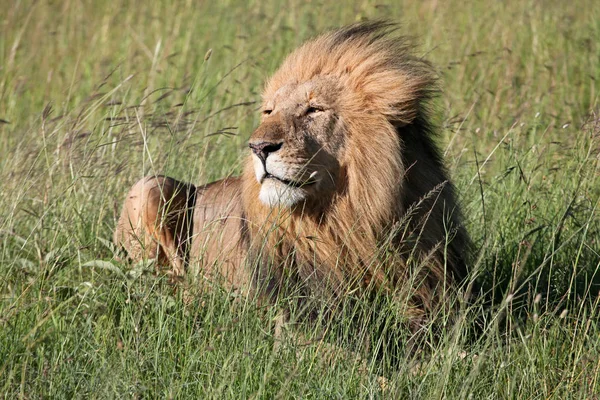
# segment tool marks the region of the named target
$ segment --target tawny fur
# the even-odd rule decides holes
[[[376,22],[352,25],[320,36],[293,52],[269,81],[263,95],[264,120],[249,140],[255,155],[249,156],[242,176],[195,188],[171,180],[170,185],[185,188],[176,195],[166,191],[160,200],[148,200],[152,191],[163,192],[164,181],[145,177],[129,194],[115,234],[115,240],[126,248],[133,259],[166,254],[175,268],[187,261],[189,267],[198,266],[203,275],[222,275],[233,287],[256,288],[266,296],[276,296],[292,282],[305,296],[336,301],[344,298],[347,292],[382,290],[391,294],[406,293],[410,314],[420,316],[444,301],[445,294],[467,276],[465,255],[470,245],[453,189],[433,140],[434,130],[429,113],[431,97],[437,92],[434,71],[427,62],[412,55],[407,41],[394,35],[394,25]],[[293,178],[308,182],[315,175],[320,183],[311,186],[289,189],[295,194],[279,206],[258,201],[267,184],[283,186],[280,180],[257,180],[260,168],[270,168],[270,163]],[[192,231],[185,228],[175,232],[160,215],[177,215],[189,219],[193,211]],[[275,150],[268,156],[260,155],[256,148],[266,144]],[[134,210],[159,209],[152,217]],[[158,246],[131,246],[135,243],[157,242]],[[167,243],[163,237],[175,237]]]

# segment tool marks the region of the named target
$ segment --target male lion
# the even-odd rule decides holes
[[[171,265],[176,276],[188,269],[199,267],[194,273],[224,277],[227,285],[247,291],[254,290],[268,300],[292,287],[302,298],[339,301],[351,292],[376,290],[396,295],[408,291],[409,314],[422,317],[436,304],[441,304],[447,291],[467,276],[465,256],[469,243],[454,193],[433,138],[434,131],[429,114],[429,101],[436,92],[435,75],[429,63],[412,55],[406,40],[393,36],[394,26],[383,21],[350,25],[315,38],[292,53],[268,82],[263,97],[261,123],[249,139],[249,149],[242,177],[229,178],[198,187],[161,176],[146,177],[134,185],[128,194],[115,233],[115,241],[124,247],[134,261],[151,256]]]

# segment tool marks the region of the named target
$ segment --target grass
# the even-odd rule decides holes
[[[5,398],[133,397],[286,398],[593,398],[600,393],[600,329],[597,311],[600,287],[599,151],[600,137],[600,10],[592,0],[503,2],[407,1],[397,5],[368,1],[340,3],[287,1],[153,2],[15,2],[3,6],[0,29],[0,385]],[[275,311],[217,288],[201,291],[188,302],[148,265],[130,266],[115,260],[110,238],[125,190],[142,175],[159,172],[198,183],[240,172],[244,144],[258,120],[257,108],[263,81],[296,45],[323,30],[365,18],[380,17],[403,21],[403,31],[417,37],[419,52],[438,66],[445,93],[440,98],[441,145],[458,189],[476,247],[478,278],[491,299],[483,312],[476,305],[454,324],[445,328],[426,356],[408,354],[393,366],[385,357],[356,360],[352,352],[366,336],[377,346],[378,337],[362,326],[359,336],[345,331],[345,320],[332,324],[332,340],[322,342],[308,329],[306,342],[289,339],[273,352]],[[476,318],[485,322],[484,330],[474,338],[466,334]]]

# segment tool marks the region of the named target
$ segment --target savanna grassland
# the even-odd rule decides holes
[[[595,0],[478,2],[445,1],[357,2],[279,1],[164,2],[160,1],[46,1],[3,1],[0,10],[0,392],[7,398],[497,398],[597,398],[600,388],[600,157],[600,7]],[[402,23],[402,32],[416,37],[417,52],[437,65],[443,92],[437,100],[440,145],[458,190],[475,246],[472,269],[485,299],[470,304],[419,351],[386,357],[386,344],[366,325],[357,331],[345,331],[346,321],[336,321],[324,340],[319,329],[280,341],[273,332],[277,311],[214,286],[205,291],[186,291],[174,286],[148,262],[134,265],[119,260],[110,239],[126,189],[144,174],[163,173],[198,184],[240,172],[247,139],[258,121],[261,84],[293,48],[323,30],[368,18],[388,18]]]

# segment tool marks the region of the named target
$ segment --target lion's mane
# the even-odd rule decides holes
[[[339,161],[343,172],[334,197],[319,212],[299,206],[291,210],[269,208],[257,201],[260,188],[253,174],[251,160],[247,163],[242,180],[242,193],[246,235],[250,248],[249,258],[258,268],[258,281],[272,294],[280,293],[284,281],[292,280],[305,289],[306,296],[340,298],[358,288],[373,288],[390,292],[407,291],[411,309],[421,313],[439,303],[448,289],[467,276],[466,259],[469,243],[453,188],[434,140],[436,130],[431,118],[431,99],[437,92],[435,71],[428,62],[415,56],[409,41],[394,34],[395,26],[384,21],[357,24],[327,33],[305,44],[290,55],[266,85],[265,97],[291,82],[304,82],[319,76],[329,76],[339,80],[343,89],[336,96],[343,96],[342,108],[336,111],[345,124],[349,158]]]

